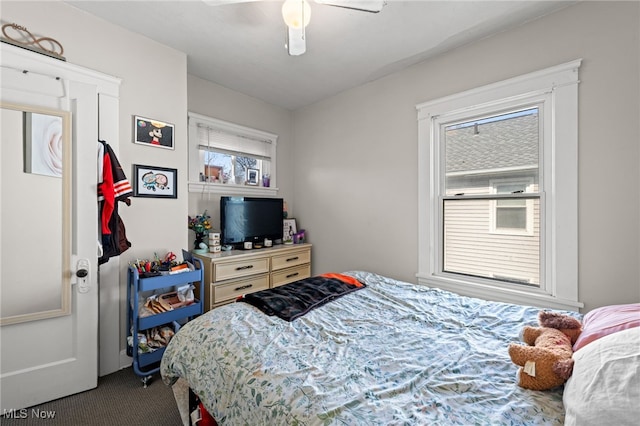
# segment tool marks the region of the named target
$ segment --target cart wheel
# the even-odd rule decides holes
[[[142,378],[141,377],[142,384],[143,382],[143,387],[146,389],[150,380],[151,380],[152,376],[153,375],[148,375],[150,376],[146,376]]]

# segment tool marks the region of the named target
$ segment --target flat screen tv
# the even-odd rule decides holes
[[[221,241],[223,245],[239,246],[245,242],[262,243],[265,238],[275,241],[283,238],[283,198],[235,197],[223,196],[220,200],[220,217]]]

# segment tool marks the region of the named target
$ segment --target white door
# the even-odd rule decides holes
[[[0,335],[0,399],[2,414],[12,416],[20,409],[96,387],[98,374],[98,296],[97,277],[98,265],[97,148],[100,99],[103,93],[109,108],[117,107],[117,81],[101,74],[3,44],[2,49],[2,100],[6,107],[2,107],[2,139],[0,143],[0,222],[1,226],[0,263],[0,296],[2,305]],[[32,124],[16,106],[27,105],[26,111],[69,111],[71,118],[71,144],[66,150],[71,167],[59,177],[38,170],[32,153],[26,160],[25,153],[35,146],[36,135],[32,140],[26,137]],[[48,184],[57,180],[62,188],[69,182],[68,192],[48,189]],[[61,311],[58,306],[38,305],[33,301],[55,301],[63,299]],[[69,288],[68,313],[64,312],[64,294]],[[24,130],[18,139],[10,132],[16,128]],[[108,117],[118,116],[112,110],[107,113]],[[50,291],[57,286],[62,295]],[[68,227],[63,226],[64,219],[70,219]],[[33,169],[28,169],[29,161],[34,161]],[[34,238],[33,229],[40,231]]]

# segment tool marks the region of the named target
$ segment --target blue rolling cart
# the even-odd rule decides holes
[[[130,266],[128,272],[127,297],[128,302],[127,317],[127,335],[132,337],[133,343],[132,347],[127,344],[129,354],[133,359],[133,369],[136,375],[140,376],[145,388],[151,376],[159,371],[159,363],[166,348],[161,348],[149,353],[138,353],[138,347],[139,341],[138,332],[164,325],[170,325],[176,333],[184,323],[203,313],[203,303],[200,297],[203,281],[203,273],[202,262],[197,258],[192,258],[193,263],[196,269],[192,271],[146,278],[140,277],[138,270]],[[193,304],[166,312],[140,318],[139,309],[140,293],[163,289],[170,292],[172,288],[191,283],[195,286],[194,293],[197,299]]]

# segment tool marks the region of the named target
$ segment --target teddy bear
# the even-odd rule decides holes
[[[520,367],[517,374],[518,383],[521,387],[533,390],[548,390],[564,384],[571,375],[573,368],[573,345],[582,331],[582,323],[577,319],[568,315],[548,311],[541,311],[538,315],[539,327],[525,326],[522,331],[521,336],[526,345],[511,343],[508,350],[511,360]]]

